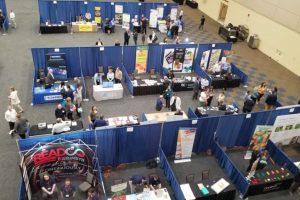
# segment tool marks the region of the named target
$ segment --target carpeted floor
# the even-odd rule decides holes
[[[117,28],[116,33],[109,36],[102,33],[63,34],[43,35],[38,35],[38,23],[39,21],[37,0],[31,0],[21,1],[13,0],[6,1],[8,12],[11,8],[16,14],[17,29],[13,30],[9,30],[6,36],[0,35],[0,76],[1,94],[0,99],[3,104],[0,108],[0,113],[4,114],[8,101],[8,91],[10,86],[14,85],[19,92],[20,99],[25,110],[24,117],[28,118],[32,124],[45,121],[53,121],[55,105],[51,104],[35,106],[30,106],[31,100],[31,92],[33,64],[31,55],[30,48],[35,47],[57,47],[86,46],[93,45],[100,36],[105,45],[112,45],[117,38],[122,44],[123,32],[120,28]],[[269,85],[276,85],[279,89],[279,96],[280,102],[284,105],[295,104],[299,98],[299,91],[300,79],[282,66],[275,62],[259,51],[248,48],[247,44],[243,42],[238,42],[232,46],[235,52],[234,59],[236,64],[250,76],[249,81],[248,88],[241,87],[235,89],[231,89],[226,92],[226,102],[230,103],[235,100],[241,107],[242,100],[241,97],[247,89],[251,89],[256,85],[263,81],[267,81]],[[8,126],[4,119],[0,120],[1,133],[0,148],[0,198],[5,200],[16,199],[17,195],[17,187],[19,183],[19,170],[17,164],[19,162],[16,143],[8,134]],[[155,95],[151,95],[146,97],[131,97],[125,88],[125,94],[123,99],[119,100],[100,102],[89,101],[84,103],[84,111],[83,118],[86,123],[87,112],[92,105],[97,105],[101,113],[108,117],[121,115],[147,113],[154,112]],[[220,42],[224,41],[217,34],[218,24],[207,17],[204,33],[197,30],[201,13],[200,11],[183,6],[184,14],[185,29],[181,37],[183,41],[187,37],[192,41],[197,43]],[[182,109],[186,111],[189,106],[195,107],[199,104],[191,100],[192,92],[181,92],[178,94],[182,99]],[[281,192],[272,196],[272,199],[281,199],[285,196],[287,196],[287,192]],[[163,35],[158,34],[159,40],[164,39]],[[270,199],[270,196],[261,196],[261,198]],[[133,42],[131,39],[130,43],[132,46]]]

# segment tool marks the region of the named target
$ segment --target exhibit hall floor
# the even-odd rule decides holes
[[[38,35],[38,25],[39,21],[37,0],[31,0],[21,1],[13,0],[6,1],[8,11],[13,10],[16,14],[17,29],[8,30],[7,36],[0,35],[0,76],[1,94],[0,99],[2,103],[0,110],[3,116],[8,104],[8,99],[9,87],[13,85],[18,90],[21,103],[25,110],[24,116],[29,120],[31,124],[36,124],[40,122],[52,122],[55,120],[54,115],[55,104],[40,105],[32,107],[30,104],[32,96],[31,92],[33,63],[30,48],[35,47],[60,47],[83,46],[90,46],[94,45],[98,38],[101,38],[105,45],[113,45],[116,38],[123,44],[123,30],[117,28],[116,34],[108,35],[100,33]],[[234,58],[237,65],[249,75],[249,88],[242,87],[226,91],[227,98],[226,102],[231,103],[233,100],[238,102],[241,107],[242,96],[247,89],[251,89],[260,82],[266,81],[279,87],[279,101],[285,105],[295,104],[298,100],[300,82],[299,78],[257,50],[249,49],[246,44],[241,42],[233,45],[236,54]],[[8,134],[8,126],[3,117],[0,121],[1,132],[0,147],[0,199],[9,200],[13,200],[17,198],[17,193],[20,175],[19,170],[17,165],[19,161],[16,143]],[[102,114],[107,117],[134,114],[138,115],[143,112],[148,113],[155,112],[154,106],[157,95],[152,95],[145,97],[141,96],[133,98],[129,94],[126,88],[124,98],[119,100],[100,102],[89,101],[84,103],[84,110],[83,119],[86,125],[88,111],[92,105],[96,105]],[[201,13],[200,11],[183,6],[185,13],[184,17],[186,33],[182,37],[183,42],[186,37],[195,43],[224,42],[217,34],[218,24],[207,17],[204,33],[197,30]],[[186,111],[189,106],[195,107],[199,104],[192,100],[192,92],[181,92],[177,94],[182,98],[182,109]],[[253,199],[293,199],[286,191],[261,196],[248,198]],[[160,42],[163,38],[163,35],[158,34]],[[132,46],[133,42],[131,37],[130,43]],[[142,43],[139,36],[139,44]]]

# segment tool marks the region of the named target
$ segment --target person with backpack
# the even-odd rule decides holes
[[[168,86],[168,87],[164,92],[164,98],[166,102],[166,108],[170,109],[170,100],[172,96],[172,91],[170,86]]]

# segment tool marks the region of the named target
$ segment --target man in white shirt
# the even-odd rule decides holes
[[[15,15],[15,13],[11,10],[9,17],[10,15],[10,23],[13,28],[16,28]]]
[[[94,78],[94,85],[102,85],[102,73],[98,72],[99,73],[95,73]]]
[[[214,64],[213,67],[213,72],[216,74],[220,74],[221,72],[221,63],[218,62]]]
[[[85,14],[85,18],[87,22],[90,22],[91,20],[91,13],[89,11]]]
[[[113,71],[112,68],[109,68],[109,70],[107,74],[107,80],[110,81],[114,81],[115,76]]]
[[[181,109],[181,99],[182,98],[178,97],[174,92],[173,95],[170,100],[171,110],[174,111]]]
[[[14,127],[16,121],[16,117],[17,113],[15,109],[12,108],[12,106],[8,106],[8,108],[6,112],[5,113],[5,118],[8,123],[9,123],[10,133],[11,135],[11,131],[15,128]]]
[[[202,78],[201,81],[201,86],[202,90],[206,89],[209,85],[209,80],[208,82],[207,78]]]
[[[56,122],[57,123],[53,125],[52,129],[52,133],[53,135],[62,133],[70,130],[71,123],[64,121],[60,118],[57,118]]]
[[[203,90],[200,94],[199,100],[200,102],[200,106],[202,107],[206,107],[207,106],[207,102],[208,96],[207,95],[207,91]]]

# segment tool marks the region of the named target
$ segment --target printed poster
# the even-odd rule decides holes
[[[257,125],[255,130],[252,136],[252,138],[250,142],[249,149],[258,151],[265,148],[265,146],[266,146],[270,136],[272,130],[272,126],[269,126]]]
[[[158,17],[158,10],[156,9],[151,9],[150,12],[149,27],[151,28],[155,28],[157,27]]]
[[[122,28],[126,29],[130,29],[130,14],[124,13],[123,12],[122,21],[123,19],[122,24]]]
[[[170,19],[174,21],[177,19],[177,13],[178,11],[176,7],[175,7],[171,9],[170,15]]]
[[[101,23],[101,7],[95,7],[95,21],[99,26]]]
[[[185,57],[185,48],[175,48],[174,57],[173,65],[172,67],[173,71],[178,72],[182,72],[183,70],[183,65]]]
[[[191,158],[194,141],[196,132],[196,128],[181,128],[180,126],[178,133],[177,145],[176,149],[175,160],[188,159],[190,159]]]
[[[158,14],[158,18],[161,19],[163,18],[164,8],[163,6],[158,6],[157,8]]]
[[[200,66],[203,70],[207,70],[208,63],[210,52],[210,50],[206,50],[208,51],[204,51],[202,54],[200,65]]]
[[[165,49],[164,51],[163,64],[163,68],[168,69],[166,70],[172,69],[173,61],[174,53],[174,49]]]
[[[121,26],[123,22],[123,5],[115,5],[115,24]]]
[[[184,61],[183,64],[183,68],[182,72],[185,73],[191,73],[192,71],[193,62],[195,53],[195,48],[186,48],[185,51]]]
[[[145,73],[147,68],[147,64],[148,50],[148,46],[137,46],[136,53],[136,64],[135,68],[138,72],[139,73]]]
[[[273,142],[277,144],[280,143],[284,145],[299,143],[300,131],[300,114],[290,114],[292,115],[287,115],[277,116],[273,126],[272,132],[270,138]]]
[[[209,62],[208,71],[213,71],[213,67],[217,62],[218,64],[221,55],[221,51],[223,50],[220,49],[213,49],[211,52],[210,60]]]

